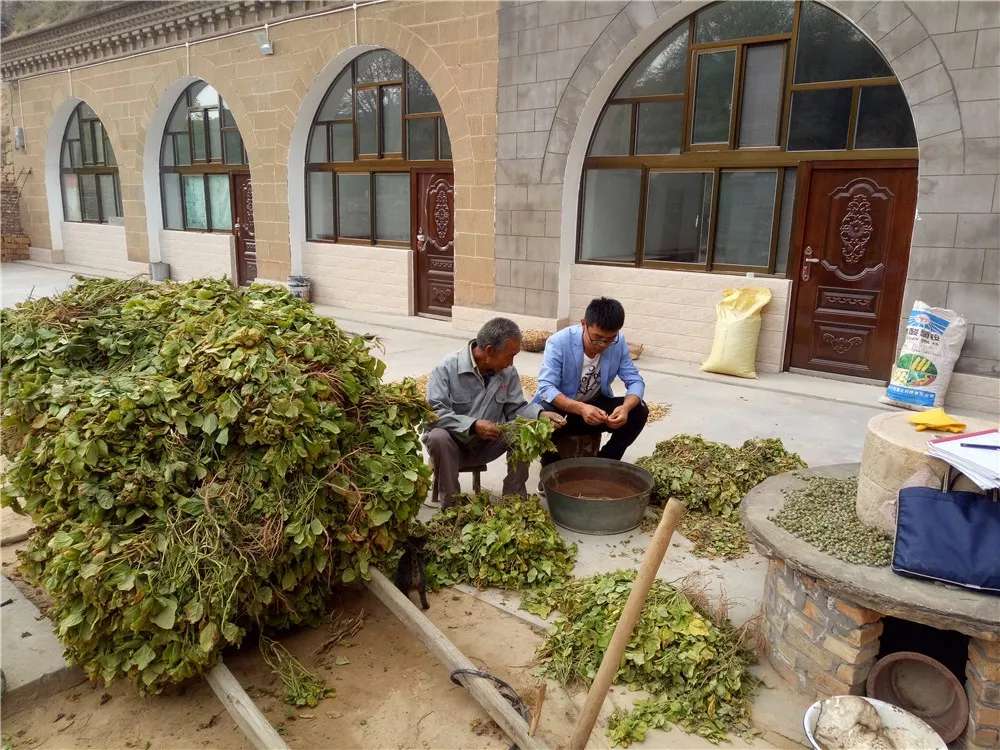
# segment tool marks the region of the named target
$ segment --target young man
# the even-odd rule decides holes
[[[631,359],[627,345],[620,331],[624,324],[625,313],[621,303],[616,300],[602,297],[591,301],[580,324],[568,327],[549,337],[546,343],[535,402],[544,409],[551,409],[567,417],[567,425],[558,431],[558,436],[611,432],[611,437],[598,453],[600,457],[619,460],[641,432],[648,418],[648,410],[643,401],[644,381]],[[610,387],[615,378],[621,378],[627,390],[625,397],[615,397]],[[542,458],[543,465],[558,460],[558,455],[553,453]]]
[[[437,417],[424,436],[437,478],[440,497],[433,498],[447,508],[460,492],[459,473],[461,468],[489,463],[508,451],[499,426],[519,416],[536,419],[543,410],[540,405],[526,402],[517,370],[513,366],[513,359],[520,350],[522,332],[512,320],[495,317],[482,326],[476,337],[460,350],[448,356],[430,375],[427,391],[428,400]],[[503,495],[526,495],[527,464],[511,464],[508,460],[508,473],[503,484]],[[543,415],[558,424],[564,423],[561,416],[550,412]]]

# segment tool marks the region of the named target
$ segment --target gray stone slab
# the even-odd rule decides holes
[[[992,28],[1000,27],[1000,4],[993,0],[964,0],[960,3],[957,20],[956,30]]]
[[[1000,28],[994,28],[992,29],[982,29],[978,31],[978,37],[975,52],[974,65],[977,67],[1000,66]]]
[[[953,247],[955,241],[957,221],[957,213],[928,213],[922,206],[918,220],[914,222],[913,241],[914,245],[929,247]]]
[[[915,280],[979,282],[982,274],[983,260],[983,250],[971,248],[955,249],[912,247],[909,260],[908,277]]]
[[[920,156],[920,173],[924,175],[937,175],[960,174],[965,173],[964,155],[964,142],[961,131],[956,130],[951,133],[942,134],[919,142]]]
[[[897,58],[893,63],[893,69],[899,79],[903,80],[934,66],[942,61],[942,57],[939,53],[934,40],[928,38],[909,51]]]
[[[952,72],[952,77],[954,81],[957,96],[960,102],[983,100],[997,100],[1000,96],[1000,68],[992,67],[990,68],[979,68],[964,70],[957,70]]]
[[[592,44],[607,26],[609,21],[607,15],[578,21],[565,22],[559,25],[558,48],[563,49],[575,47],[586,47]]]
[[[6,682],[6,690],[3,701],[4,714],[14,713],[35,702],[85,681],[85,674],[78,668],[69,666],[63,656],[63,649],[55,634],[52,625],[28,599],[5,577],[0,577],[0,602],[6,603],[0,609],[0,641],[3,657],[3,671]]]
[[[784,507],[785,493],[803,487],[806,477],[817,475],[843,478],[857,473],[859,464],[839,464],[783,474],[769,478],[752,490],[741,504],[742,521],[757,549],[764,556],[784,559],[786,564],[807,575],[821,579],[831,593],[881,613],[943,629],[953,629],[971,636],[993,640],[1000,639],[1000,598],[951,586],[899,576],[886,567],[860,566],[845,562],[826,554],[774,524],[769,519]]]
[[[965,172],[969,174],[1000,174],[1000,138],[981,138],[977,139],[965,139]]]
[[[933,41],[937,48],[943,61],[949,70],[972,68],[976,44],[977,31],[967,31],[934,36]],[[908,56],[912,53],[907,53],[904,57]]]
[[[995,325],[1000,318],[1000,286],[993,284],[951,282],[948,288],[947,306],[959,312],[965,316],[968,322],[976,324]]]
[[[957,227],[955,247],[976,248],[1000,248],[1000,214],[992,213],[985,214],[960,214]]]
[[[964,132],[967,138],[975,138],[996,137],[1000,136],[1000,99],[977,101],[967,101],[959,103]]]
[[[534,2],[529,4],[506,4],[499,10],[499,29],[501,33],[507,33],[537,27],[539,16],[539,4]]]
[[[956,24],[957,12],[959,3],[954,0],[936,0],[932,2],[920,2],[906,3],[912,11],[920,20],[930,34],[939,34],[954,31]]]

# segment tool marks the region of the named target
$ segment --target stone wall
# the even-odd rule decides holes
[[[170,279],[178,281],[186,281],[197,278],[208,277],[216,278],[221,277],[235,278],[235,238],[230,234],[163,230],[160,234],[160,245],[162,261],[170,265]]]
[[[973,747],[992,748],[1000,748],[1000,641],[988,641],[974,639],[970,644],[968,661],[966,667],[966,690],[970,703],[970,719],[966,732],[967,744]]]
[[[304,275],[311,279],[313,303],[403,315],[412,314],[413,307],[412,251],[408,248],[376,248],[353,245],[308,242],[304,244],[302,262]]]
[[[123,227],[114,225],[78,222],[62,222],[62,229],[64,248],[61,260],[67,264],[133,275],[148,273],[148,266],[144,263],[136,262],[129,259],[126,253],[125,231]]]

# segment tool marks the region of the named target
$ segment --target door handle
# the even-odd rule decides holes
[[[814,252],[811,246],[807,245],[804,251],[804,255],[801,273],[801,278],[804,283],[810,280],[810,267],[808,264],[819,262],[819,258],[812,257]]]
[[[418,229],[416,237],[418,244],[418,251],[423,252],[425,248],[426,236],[423,234],[422,229]]]

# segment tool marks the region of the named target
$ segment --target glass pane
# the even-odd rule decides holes
[[[90,122],[84,122],[82,130],[82,137],[81,141],[82,145],[83,161],[84,164],[94,164],[93,136]]]
[[[93,119],[97,117],[97,116],[93,109],[89,105],[82,101],[79,107],[79,113],[82,118],[88,118]]]
[[[350,67],[340,75],[329,90],[322,105],[318,119],[324,121],[347,118],[352,117],[352,92]]]
[[[357,101],[358,150],[360,154],[378,154],[377,115],[377,89],[366,89],[358,92]]]
[[[178,165],[191,165],[190,136],[186,133],[173,135],[175,146],[175,155]]]
[[[93,127],[95,152],[95,162],[98,164],[105,164],[105,155],[104,151],[105,137],[103,126],[100,122],[95,122]]]
[[[408,132],[407,141],[408,159],[413,160],[433,160],[435,156],[435,139],[436,117],[407,120],[407,128]]]
[[[112,166],[116,166],[117,164],[116,158],[112,147],[109,141],[105,135],[104,147],[105,159],[107,165]]]
[[[82,166],[82,150],[80,141],[72,141],[70,144],[71,166],[75,167]]]
[[[674,101],[670,102],[648,102],[639,105],[638,122],[636,140],[636,154],[675,154],[680,152],[683,130],[683,115],[684,105],[683,101]]]
[[[407,113],[419,113],[440,112],[440,106],[429,84],[418,71],[408,64],[407,69]]]
[[[371,83],[401,80],[403,76],[402,69],[402,58],[387,50],[377,50],[358,56],[356,63],[356,83]]]
[[[580,254],[581,260],[601,260],[634,263],[635,259],[641,180],[641,170],[588,170],[585,178],[584,211]]]
[[[354,159],[353,125],[349,123],[337,123],[333,125],[333,160],[336,162],[347,162],[355,160]]]
[[[82,214],[84,220],[96,222],[100,220],[96,175],[90,174],[79,175],[79,183],[81,196]]]
[[[787,150],[825,150],[846,148],[852,95],[851,89],[830,89],[832,90],[798,91],[793,93],[791,103],[791,117]]]
[[[75,111],[71,116],[67,127],[66,138],[69,139],[79,139],[79,126],[78,115]]]
[[[780,213],[779,232],[775,266],[774,273],[786,275],[794,214],[794,206],[797,172],[796,168],[785,168],[784,173],[784,180]]]
[[[241,137],[238,131],[232,130],[227,130],[223,132],[223,138],[225,149],[225,163],[230,164],[241,164],[245,163],[243,153],[243,145]]]
[[[187,229],[207,229],[206,200],[203,175],[183,175],[184,205],[186,213]]]
[[[897,85],[880,87],[866,87],[861,89],[855,144],[855,148],[900,148],[917,146],[914,128],[909,106],[901,87]]]
[[[681,173],[651,172],[649,176],[644,241],[644,259],[649,260],[704,264],[707,259],[711,204],[714,175],[710,173]]]
[[[337,174],[338,223],[340,237],[370,238],[370,176],[366,173],[359,174]]]
[[[629,151],[629,133],[631,117],[631,104],[612,104],[607,107],[600,121],[591,146],[590,155],[596,156],[609,155],[627,155]]]
[[[232,217],[230,195],[230,179],[228,174],[214,174],[208,176],[208,182],[211,213],[211,229],[216,230],[227,230],[232,229]]]
[[[335,239],[334,218],[333,173],[327,172],[308,172],[308,181],[309,221],[308,236],[312,239]]]
[[[701,54],[697,58],[697,75],[692,143],[721,143],[728,142],[729,138],[733,83],[736,50],[727,50],[722,52]]]
[[[742,98],[740,136],[739,146],[767,146],[778,145],[779,131],[779,114],[782,106],[784,75],[785,43],[748,47],[746,52],[745,73]]]
[[[180,174],[174,173],[163,173],[162,178],[162,187],[163,193],[162,198],[165,209],[165,228],[180,230],[184,229],[181,202]]]
[[[192,106],[201,107],[214,107],[219,105],[219,96],[217,91],[211,86],[206,84],[202,84],[202,88],[195,94],[192,89]]]
[[[199,94],[208,84],[203,81],[196,81],[190,85],[186,91],[186,97],[185,101],[187,106],[193,106],[196,101]]]
[[[219,110],[215,109],[207,111],[209,132],[209,158],[213,161],[222,161],[221,130],[221,126]]]
[[[887,76],[894,75],[877,50],[860,29],[836,12],[815,2],[807,2],[802,5],[795,76],[795,83],[830,81]]]
[[[724,264],[767,268],[769,264],[777,172],[733,171],[723,171],[720,176],[719,204],[716,229],[714,265]]]
[[[61,168],[70,168],[72,163],[71,161],[70,148],[70,144],[64,141],[62,149],[61,156],[60,164]]]
[[[183,95],[172,112],[168,127],[168,132],[187,132],[187,107]]]
[[[101,207],[103,214],[103,219],[106,220],[110,217],[114,217],[119,216],[118,205],[115,188],[115,180],[113,175],[103,174],[98,176],[98,180],[101,200]]]
[[[236,123],[234,117],[229,108],[222,103],[222,126],[228,128],[236,128]]]
[[[321,124],[313,127],[310,139],[308,154],[308,163],[324,163],[328,161],[327,146],[327,125]]]
[[[70,222],[78,222],[82,220],[81,206],[78,182],[78,178],[76,174],[64,174],[62,177],[64,197],[64,220]]]
[[[191,132],[192,159],[195,161],[207,159],[207,149],[205,137],[204,116],[204,112],[200,111],[189,112]]]
[[[615,97],[627,97],[660,94],[670,94],[683,93],[686,86],[686,76],[688,27],[686,23],[665,36],[646,52],[622,81],[615,93]]]
[[[397,86],[388,86],[381,89],[382,107],[383,151],[387,153],[402,153],[402,127],[401,88]]]
[[[375,174],[376,240],[408,242],[410,238],[410,174]]]
[[[444,160],[452,160],[452,153],[450,139],[445,119],[443,117],[438,119],[439,135],[439,159]]]
[[[791,32],[795,4],[789,1],[745,0],[718,3],[698,13],[696,20],[696,41],[700,43]]]

